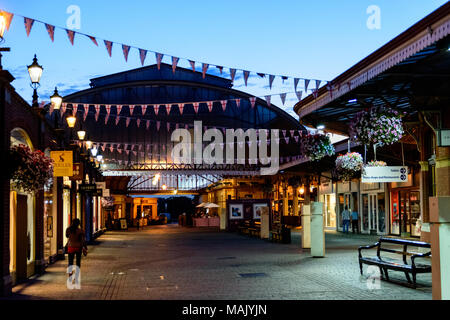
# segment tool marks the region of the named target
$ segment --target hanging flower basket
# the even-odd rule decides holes
[[[383,161],[379,161],[374,160],[370,161],[366,164],[366,166],[371,167],[382,167],[387,166],[387,163]]]
[[[347,154],[338,156],[335,163],[336,165],[336,170],[338,175],[341,179],[348,180],[354,177],[357,173],[361,171],[363,167],[363,159],[362,155],[356,152],[348,152]]]
[[[31,151],[29,147],[22,144],[19,145],[11,147],[9,155],[10,156],[10,178],[12,181],[12,185],[16,188],[28,192],[34,192],[40,190],[46,185],[50,184],[53,176],[53,160],[45,155],[41,150]]]
[[[312,161],[316,161],[321,159],[326,156],[330,156],[334,155],[335,151],[330,139],[329,136],[322,134],[308,134],[301,137],[301,151],[303,155],[307,157]]]
[[[402,119],[401,119],[404,114],[387,107],[382,106],[378,107],[373,107],[368,110],[362,111],[356,114],[355,118],[350,122],[349,131],[349,136],[352,141],[359,142],[364,145],[377,144],[380,146],[393,144],[401,139],[404,133]]]

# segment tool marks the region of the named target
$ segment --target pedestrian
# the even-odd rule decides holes
[[[345,206],[343,213],[342,211],[343,227],[343,231],[344,233],[348,233],[349,226],[350,222],[350,213],[348,209],[348,206]]]
[[[352,221],[352,233],[354,234],[356,228],[356,233],[359,233],[359,228],[358,217],[358,213],[355,209],[355,211],[353,211],[351,215]]]
[[[87,248],[85,240],[85,235],[83,231],[80,227],[80,220],[76,218],[72,222],[70,226],[66,230],[66,237],[68,238],[67,249],[68,256],[69,260],[68,264],[69,268],[73,265],[75,255],[76,257],[76,264],[79,269],[81,266],[81,254],[87,255]]]

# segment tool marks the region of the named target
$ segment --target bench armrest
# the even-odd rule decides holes
[[[411,263],[413,268],[417,267],[415,265],[415,259],[417,258],[421,258],[431,256],[431,251],[423,254],[416,254],[411,256]]]
[[[380,242],[376,242],[375,244],[366,246],[361,246],[358,248],[358,252],[359,258],[362,258],[361,251],[367,249],[371,249],[379,246],[380,244]]]

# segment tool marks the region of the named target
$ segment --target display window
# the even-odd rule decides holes
[[[395,235],[407,237],[409,236],[420,237],[420,192],[417,190],[395,190],[391,192],[391,233]]]

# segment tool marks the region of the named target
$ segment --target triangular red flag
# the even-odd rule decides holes
[[[195,69],[195,61],[189,60],[188,60],[190,64],[193,71],[193,72],[197,71]]]
[[[66,111],[66,107],[67,105],[66,103],[62,103],[61,108],[60,106],[61,111],[60,114],[61,118],[62,118]]]
[[[243,70],[245,71],[243,71],[244,77],[245,86],[247,86],[247,82],[250,72],[248,71]]]
[[[45,24],[45,26],[52,42],[54,42],[54,36],[55,26],[49,24]]]
[[[174,74],[179,60],[179,58],[178,57],[172,57],[172,68]]]
[[[128,57],[128,55],[130,50],[130,46],[126,45],[122,45],[122,48],[125,60],[127,63]]]
[[[116,110],[117,110],[116,114],[119,115],[121,112],[123,106],[121,105],[116,105]]]
[[[118,116],[116,116],[116,118],[115,122],[116,126],[117,126],[120,120],[120,117]]]
[[[255,107],[256,97],[250,97],[249,99],[251,103],[251,107],[254,108]]]
[[[219,70],[221,75],[223,72],[223,66],[216,66]]]
[[[70,42],[71,42],[72,46],[74,44],[74,40],[75,32],[71,30],[66,29],[67,34]]]
[[[240,99],[235,99],[237,107],[239,108],[240,106],[241,99],[239,98]]]
[[[202,64],[202,77],[205,78],[206,72],[209,66],[209,64],[203,63]]]
[[[91,36],[88,36],[93,43],[97,46],[98,46],[98,43],[95,37]]]
[[[126,120],[126,127],[128,127],[130,122],[131,118],[127,117]]]
[[[236,74],[236,69],[230,69],[230,72],[231,82],[233,82]]]
[[[209,112],[212,112],[213,102],[214,101],[208,101],[206,102],[208,107]]]
[[[6,30],[10,31],[9,30],[14,14],[12,13],[8,13],[10,12],[3,11],[3,14],[5,18],[5,22]]]
[[[24,22],[26,30],[27,36],[29,36],[30,32],[35,20],[33,19],[24,17]]]
[[[141,120],[139,119],[136,120],[137,126],[139,129],[140,125]]]
[[[221,103],[223,111],[227,110],[226,109],[227,104],[227,100],[221,100]]]
[[[147,54],[147,50],[141,49],[139,49],[139,52],[141,64],[143,67],[145,59]]]
[[[105,45],[108,53],[111,58],[112,55],[112,49],[113,43],[111,41],[105,40],[104,41]]]
[[[156,115],[158,115],[159,109],[159,105],[155,105],[153,106],[155,114]]]
[[[78,104],[73,104],[72,107],[73,110],[73,114],[75,117],[78,111]]]
[[[165,106],[167,114],[169,115],[171,110],[171,106],[173,105],[169,104],[166,104]]]
[[[199,105],[199,103],[198,102],[194,102],[193,105],[195,113],[198,113]]]
[[[131,115],[132,116],[134,111],[135,105],[129,105],[130,116]]]
[[[147,105],[141,105],[141,111],[142,115],[145,115],[147,107]]]
[[[185,103],[179,103],[178,106],[181,116],[183,114],[184,104]]]
[[[107,114],[105,118],[105,125],[107,125],[109,118],[109,114]]]
[[[155,53],[156,59],[158,70],[160,70],[160,66],[164,55],[160,53]]]
[[[84,111],[83,120],[83,121],[87,121],[86,120],[88,113],[89,109],[89,105],[87,104],[83,104]]]
[[[94,106],[95,108],[95,112],[96,110],[95,116],[95,120],[98,121],[99,114],[100,110],[100,105],[96,105]]]

